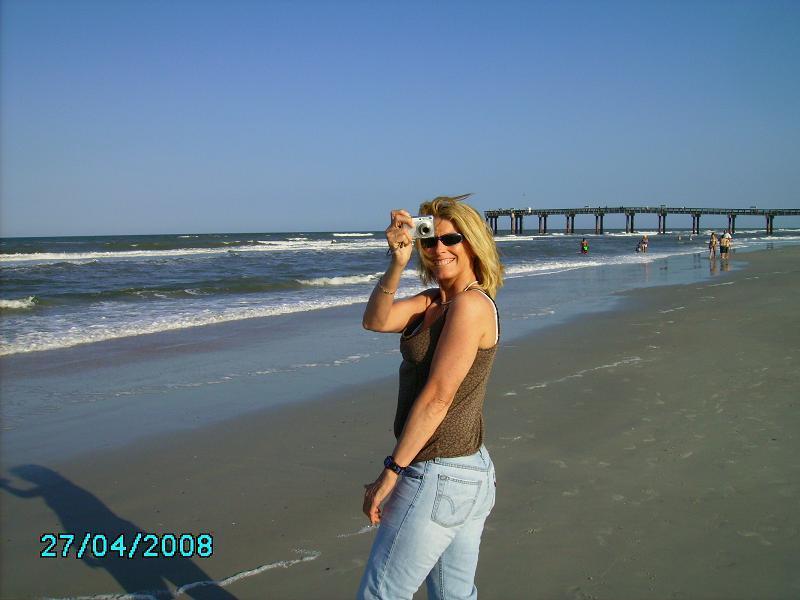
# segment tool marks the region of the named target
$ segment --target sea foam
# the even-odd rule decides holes
[[[370,283],[376,281],[382,275],[381,271],[376,273],[370,274],[346,276],[324,277],[309,279],[300,279],[294,280],[301,284],[312,286],[331,286],[348,285]]]
[[[34,308],[36,304],[36,300],[35,296],[28,296],[27,298],[19,299],[0,299],[0,310],[25,310]]]
[[[368,247],[385,247],[385,241],[373,240],[346,241],[340,242],[330,240],[253,240],[251,244],[233,246],[206,248],[191,248],[160,250],[146,250],[91,252],[73,252],[55,253],[51,252],[31,253],[14,253],[0,254],[0,263],[36,262],[81,262],[95,260],[158,259],[187,256],[218,255],[228,253],[244,253],[322,250],[327,251],[361,251]]]

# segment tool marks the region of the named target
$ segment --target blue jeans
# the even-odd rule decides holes
[[[396,486],[383,508],[381,521],[360,586],[357,599],[383,599],[387,600],[410,599],[426,579],[429,599],[476,599],[477,595],[474,579],[484,523],[495,503],[495,470],[486,448],[482,446],[475,454],[463,457],[435,459],[414,464],[399,478]]]

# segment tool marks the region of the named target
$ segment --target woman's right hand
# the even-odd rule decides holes
[[[412,225],[412,216],[405,210],[400,209],[391,211],[390,216],[391,221],[389,226],[385,231],[387,241],[389,248],[392,252],[393,260],[404,267],[410,260],[413,247],[413,241],[409,229]]]

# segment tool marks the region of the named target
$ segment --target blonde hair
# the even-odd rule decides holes
[[[421,204],[418,215],[432,216],[451,221],[459,232],[464,236],[473,254],[472,267],[478,280],[479,287],[491,297],[495,299],[497,291],[503,284],[503,269],[492,232],[476,210],[463,201],[473,194],[467,194],[454,197],[441,196]],[[421,280],[426,285],[436,282],[430,259],[422,249],[419,239],[415,243],[419,258],[418,269]]]

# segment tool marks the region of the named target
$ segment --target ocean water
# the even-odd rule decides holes
[[[365,302],[388,260],[382,251],[386,245],[380,233],[334,232],[330,233],[294,233],[218,234],[57,238],[20,238],[0,240],[1,311],[0,356],[70,347],[79,344],[260,317],[309,312]],[[523,301],[533,315],[570,302],[578,291],[563,283],[572,278],[563,274],[576,270],[594,274],[610,267],[651,264],[658,259],[704,252],[707,234],[692,237],[684,230],[657,236],[650,232],[650,250],[646,255],[633,252],[640,234],[609,233],[599,237],[584,231],[574,235],[498,235],[497,240],[508,278],[536,278],[536,293]],[[736,251],[764,247],[769,244],[800,242],[800,230],[779,230],[769,237],[757,230],[744,230],[736,234]],[[411,267],[405,274],[400,295],[417,293],[422,289]],[[576,250],[583,235],[590,240],[590,255],[582,256]],[[624,277],[610,286],[622,289],[644,282],[629,282]],[[605,287],[587,291],[602,294],[609,290]]]
[[[392,375],[399,365],[398,336],[366,332],[359,326],[364,304],[388,261],[381,232],[328,232],[12,239],[0,240],[0,370],[3,461],[43,460],[136,442],[146,436],[191,429],[266,408],[325,396],[336,388]],[[707,259],[708,232],[692,237],[688,231],[591,234],[511,235],[501,232],[496,238],[506,272],[506,284],[498,295],[503,343],[579,316],[613,307],[622,291],[644,286],[686,283],[720,276],[748,251],[800,243],[800,229],[782,229],[769,236],[756,229],[740,229],[734,237],[735,255],[726,265]],[[423,290],[412,264],[401,281],[400,297]],[[651,237],[648,254],[635,253],[635,246],[642,233]],[[590,243],[590,254],[580,255],[579,242],[584,235]]]

